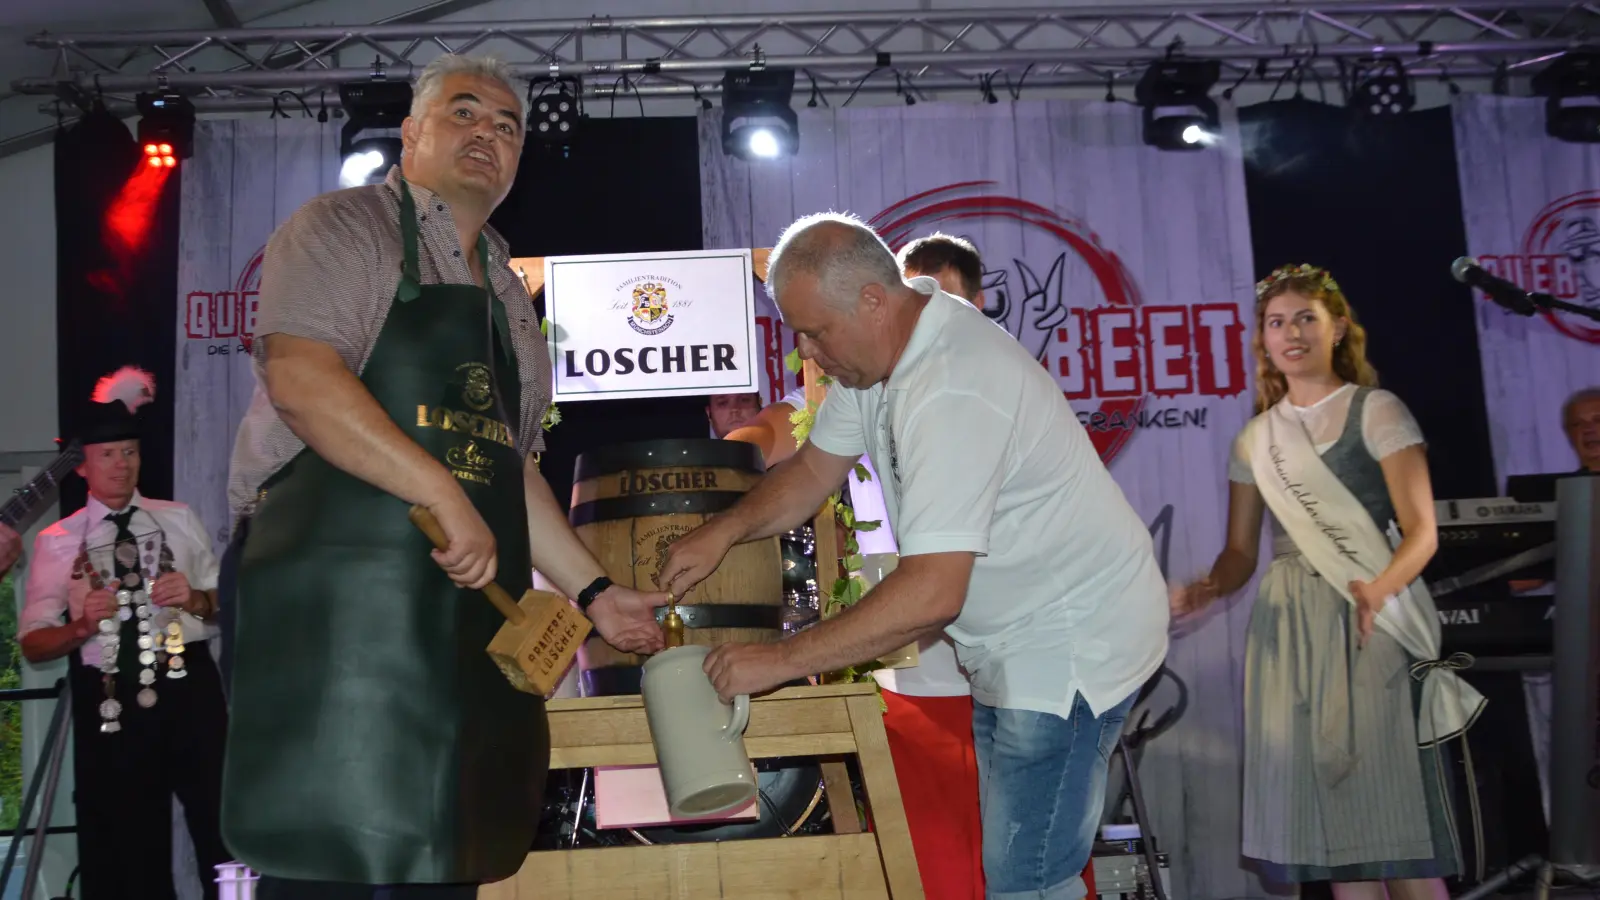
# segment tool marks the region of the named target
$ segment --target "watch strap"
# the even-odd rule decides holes
[[[579,610],[586,613],[590,607],[600,594],[613,585],[612,580],[605,576],[600,576],[580,592],[576,599]]]

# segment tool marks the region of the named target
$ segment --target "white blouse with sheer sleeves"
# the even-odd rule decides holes
[[[1405,404],[1392,392],[1375,388],[1367,397],[1362,411],[1361,434],[1366,448],[1373,459],[1380,460],[1402,449],[1425,442],[1421,429]],[[1309,407],[1290,406],[1301,419],[1319,454],[1331,448],[1343,432],[1357,386],[1347,384]],[[1228,480],[1242,484],[1255,484],[1247,446],[1241,433],[1234,441],[1228,469]]]

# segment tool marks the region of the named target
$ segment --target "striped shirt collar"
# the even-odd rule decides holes
[[[433,208],[443,208],[442,215],[454,225],[448,202],[442,199],[434,192],[414,182],[407,182],[420,215],[426,215],[423,211]],[[482,231],[488,242],[489,262],[495,268],[508,267],[510,258],[509,244],[494,228],[486,223]],[[398,202],[404,177],[400,165],[395,165],[388,171],[384,184]]]

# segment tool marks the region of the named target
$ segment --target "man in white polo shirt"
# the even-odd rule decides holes
[[[1160,666],[1166,650],[1167,597],[1146,529],[1111,478],[1055,382],[1030,354],[974,307],[941,291],[931,277],[905,282],[888,247],[858,219],[830,214],[804,218],[788,228],[769,259],[769,288],[806,357],[835,379],[806,445],[730,509],[672,545],[660,572],[661,585],[681,595],[716,569],[732,544],[782,533],[807,519],[865,452],[875,462],[900,555],[899,567],[858,603],[839,615],[777,644],[724,644],[707,657],[706,669],[721,696],[761,692],[803,676],[861,663],[947,628],[971,679],[984,839],[982,863],[991,900],[1076,900],[1086,893],[1081,879],[1103,804],[1106,763],[1138,687]]]
[[[973,738],[971,688],[959,665],[952,640],[941,631],[918,640],[919,662],[912,668],[874,670],[885,700],[884,722],[927,900],[982,900],[984,894],[981,849],[981,820],[977,787],[977,765]],[[981,258],[973,244],[960,238],[936,233],[908,243],[897,258],[905,277],[929,276],[951,296],[967,298],[980,310],[984,307]],[[727,433],[725,438],[757,444],[769,469],[794,455],[797,449],[790,414],[807,406],[803,386],[762,410],[743,427]],[[862,457],[869,478],[846,477],[856,521],[878,521],[883,527],[857,533],[859,552],[865,557],[898,553],[877,473],[868,455]]]

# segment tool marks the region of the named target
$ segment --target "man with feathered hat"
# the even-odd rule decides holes
[[[85,456],[76,471],[88,484],[87,506],[41,531],[35,542],[20,621],[19,645],[29,662],[40,663],[68,655],[74,734],[78,849],[83,899],[173,897],[170,807],[174,795],[181,801],[208,899],[217,897],[212,868],[230,859],[220,837],[219,812],[226,715],[220,677],[210,654],[218,567],[207,528],[187,504],[144,497],[138,490],[140,449],[137,409],[154,398],[155,380],[143,370],[126,367],[99,381],[76,436]]]

